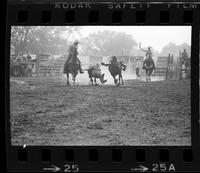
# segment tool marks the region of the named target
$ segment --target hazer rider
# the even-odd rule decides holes
[[[147,50],[141,48],[142,51],[146,52],[146,58],[143,63],[143,70],[144,68],[146,70],[146,74],[148,78],[146,79],[149,80],[150,80],[150,76],[155,68],[155,64],[152,58],[153,54],[152,56],[152,51],[150,45]]]
[[[148,58],[152,58],[152,51],[150,45],[147,50],[142,48],[140,49],[144,52],[146,52],[146,57]]]
[[[73,57],[75,59],[79,66],[79,69],[80,73],[83,73],[83,71],[81,67],[81,63],[77,56],[78,54],[78,47],[79,41],[77,40],[71,45],[70,45],[68,50],[69,54],[68,58],[66,63],[67,63],[73,60]]]

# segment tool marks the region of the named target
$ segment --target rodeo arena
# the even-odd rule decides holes
[[[67,55],[54,55],[46,53],[34,54],[23,54],[21,53],[16,56],[14,50],[11,50],[10,67],[10,104],[11,114],[10,118],[11,126],[11,140],[13,145],[65,145],[191,145],[190,108],[190,71],[191,69],[190,58],[186,50],[180,50],[178,57],[170,53],[163,56],[159,56],[154,59],[154,56],[150,46],[146,50],[140,49],[137,55],[130,56],[122,55],[99,56],[93,55],[84,56],[78,53],[76,49],[72,46]],[[145,51],[145,55],[141,54]]]

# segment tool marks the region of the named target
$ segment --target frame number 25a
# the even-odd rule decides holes
[[[175,171],[175,167],[174,164],[159,163],[153,163],[152,166],[152,171],[155,172],[163,172],[168,171],[166,172],[173,171],[171,172]]]

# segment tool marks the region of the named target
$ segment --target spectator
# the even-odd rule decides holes
[[[30,61],[32,60],[32,57],[28,54],[27,56],[27,60]]]
[[[140,76],[140,61],[138,57],[136,59],[136,75],[138,79]]]

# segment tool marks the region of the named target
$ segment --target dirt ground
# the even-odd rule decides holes
[[[66,86],[64,81],[59,77],[34,77],[30,78],[11,78],[10,85],[10,105],[11,139],[12,145],[57,145],[61,146],[70,145],[191,145],[191,128],[190,87],[190,80],[180,82],[176,81],[156,81],[151,83],[147,83],[137,80],[125,80],[125,86],[116,87],[112,84],[95,86],[84,85],[72,86]]]

